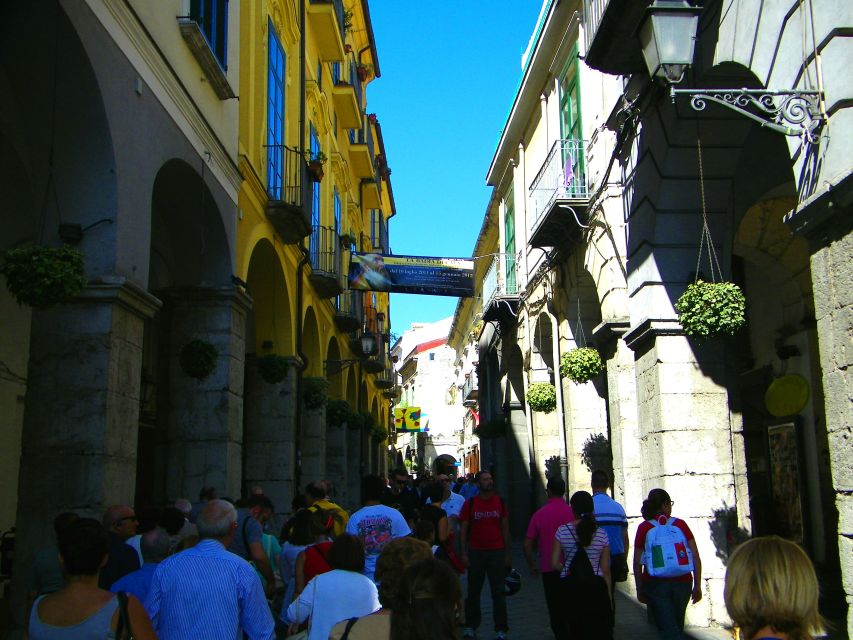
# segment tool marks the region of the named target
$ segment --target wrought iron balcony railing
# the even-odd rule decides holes
[[[585,144],[583,140],[570,139],[556,141],[530,187],[529,192],[530,212],[527,243],[532,247],[553,247],[562,251],[578,239],[589,204],[589,191],[586,168]]]
[[[468,376],[465,381],[462,388],[462,398],[464,406],[472,406],[476,405],[478,397],[478,389],[477,374],[472,371]]]
[[[585,61],[588,66],[606,73],[627,75],[644,70],[644,64],[637,30],[645,10],[652,0],[584,0],[584,14],[585,38],[587,45]]]
[[[317,225],[312,228],[309,253],[312,272],[310,278],[320,296],[325,297],[333,297],[341,293],[343,289],[343,275],[341,266],[342,260],[342,249],[338,232],[334,228]]]
[[[338,328],[343,331],[354,331],[361,327],[364,320],[363,303],[363,293],[357,290],[347,289],[340,294],[335,300],[335,323]]]
[[[306,162],[302,151],[282,145],[266,145],[267,159],[267,193],[269,199],[266,206],[267,216],[285,243],[296,243],[310,234],[311,228],[309,204],[311,200],[310,195],[310,181]]]
[[[482,292],[483,298],[484,320],[488,318],[489,311],[496,306],[500,299],[510,297],[517,298],[519,293],[516,277],[516,254],[497,254],[493,259],[484,279]]]

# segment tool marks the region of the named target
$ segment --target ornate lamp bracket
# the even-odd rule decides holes
[[[821,95],[819,91],[798,90],[778,91],[739,89],[726,89],[700,90],[671,88],[670,94],[674,104],[678,95],[690,96],[690,105],[694,111],[700,112],[705,110],[709,101],[723,106],[743,115],[765,127],[788,136],[801,137],[811,144],[816,144],[819,131],[823,123],[820,105]]]

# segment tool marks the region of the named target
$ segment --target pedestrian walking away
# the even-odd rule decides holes
[[[612,614],[609,540],[606,533],[597,525],[593,511],[593,498],[588,492],[580,491],[573,494],[570,501],[575,517],[573,522],[559,526],[555,536],[556,543],[552,551],[552,566],[554,570],[559,570],[563,592],[562,602],[565,608],[566,623],[561,635],[557,635],[557,640],[608,640],[612,638],[613,619]]]
[[[679,640],[683,638],[684,619],[688,603],[691,599],[694,604],[701,600],[701,562],[694,537],[686,522],[672,516],[673,501],[665,490],[657,488],[650,491],[642,510],[644,514],[655,514],[652,518],[639,524],[635,540],[633,559],[633,569],[639,602],[646,603],[651,610],[662,640]]]
[[[594,512],[597,524],[607,533],[610,547],[611,561],[611,599],[615,606],[615,601],[612,597],[615,583],[626,581],[628,576],[628,563],[627,556],[630,546],[628,532],[628,523],[624,508],[606,493],[610,483],[607,473],[602,470],[594,470],[591,476],[591,486],[593,494]]]
[[[465,602],[465,612],[466,626],[463,631],[463,638],[474,638],[481,621],[480,596],[484,581],[488,577],[493,607],[495,640],[503,640],[509,628],[507,614],[505,588],[505,577],[512,564],[509,524],[509,513],[504,500],[494,492],[494,480],[491,473],[483,470],[476,475],[479,493],[466,501],[460,514],[461,530],[462,563],[468,567],[468,592]]]
[[[560,597],[561,593],[560,572],[552,567],[552,552],[558,527],[575,520],[575,516],[571,506],[565,502],[565,481],[560,477],[551,477],[547,483],[547,503],[533,514],[527,529],[523,547],[525,557],[532,577],[541,576],[551,628],[557,638],[563,637],[566,622],[563,609],[564,605]],[[538,563],[534,557],[534,546],[538,547]]]

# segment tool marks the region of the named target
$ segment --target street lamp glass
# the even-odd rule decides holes
[[[373,334],[369,333],[365,333],[360,337],[362,352],[365,355],[374,355],[377,350],[377,345],[376,340]]]
[[[692,64],[699,17],[702,8],[690,6],[687,2],[680,0],[659,0],[647,10],[646,16],[640,27],[639,35],[644,57],[651,76],[661,78],[670,83],[680,82],[688,65]]]

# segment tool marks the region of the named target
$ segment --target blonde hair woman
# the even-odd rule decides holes
[[[819,586],[814,568],[806,553],[796,544],[777,536],[753,538],[739,546],[730,557],[727,566],[724,597],[727,609],[734,625],[737,640],[812,640],[824,624],[818,611]]]

